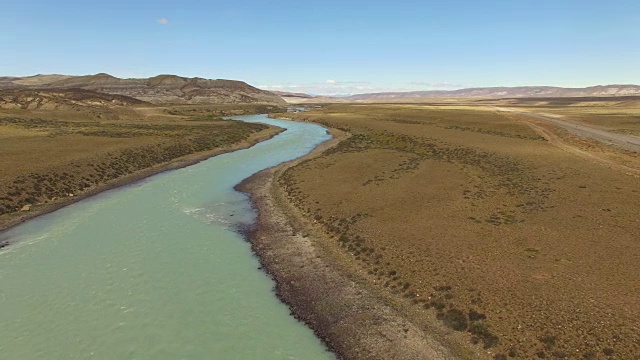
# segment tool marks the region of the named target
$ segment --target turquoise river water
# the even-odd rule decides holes
[[[109,191],[25,223],[0,235],[15,242],[0,252],[0,359],[329,359],[333,358],[309,328],[292,317],[288,308],[277,299],[273,291],[274,282],[261,271],[247,241],[234,231],[238,225],[253,223],[255,215],[246,196],[233,190],[233,186],[258,171],[304,155],[331,136],[319,125],[269,119],[264,115],[236,117],[244,121],[267,123],[288,129],[275,137],[250,148],[214,157],[193,166],[160,174],[126,187]]]

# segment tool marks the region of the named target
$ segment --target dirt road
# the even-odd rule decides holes
[[[607,144],[617,146],[628,150],[635,151],[640,153],[640,137],[631,135],[614,133],[571,121],[561,119],[542,115],[525,112],[507,108],[496,107],[496,110],[520,114],[536,120],[539,120],[551,123],[557,126],[561,127],[574,134],[581,137],[593,139]]]

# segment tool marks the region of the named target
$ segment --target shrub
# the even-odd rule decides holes
[[[484,320],[486,319],[486,315],[482,313],[480,313],[474,310],[470,310],[468,314],[469,320],[473,322],[474,321],[479,321]]]
[[[456,331],[463,331],[467,330],[468,326],[468,321],[466,316],[461,310],[453,308],[455,309],[449,309],[443,316],[441,320],[443,321],[445,325],[451,328]]]

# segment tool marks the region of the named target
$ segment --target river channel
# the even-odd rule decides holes
[[[331,137],[324,128],[314,124],[269,119],[264,115],[235,117],[243,121],[266,123],[284,128],[285,132],[250,148],[217,156],[189,167],[163,173],[131,185],[106,192],[27,222],[0,235],[13,243],[0,252],[0,358],[8,359],[333,359],[332,355],[305,325],[294,319],[273,293],[274,282],[259,269],[259,263],[246,240],[237,232],[237,228],[254,222],[255,214],[246,195],[234,191],[233,186],[258,171],[304,155]]]

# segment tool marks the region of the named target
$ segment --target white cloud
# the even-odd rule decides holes
[[[325,83],[330,84],[336,84],[337,82],[336,80],[330,79],[325,81],[327,82]]]
[[[162,18],[157,19],[157,22],[162,25],[166,25],[169,24],[169,19],[164,17]]]

